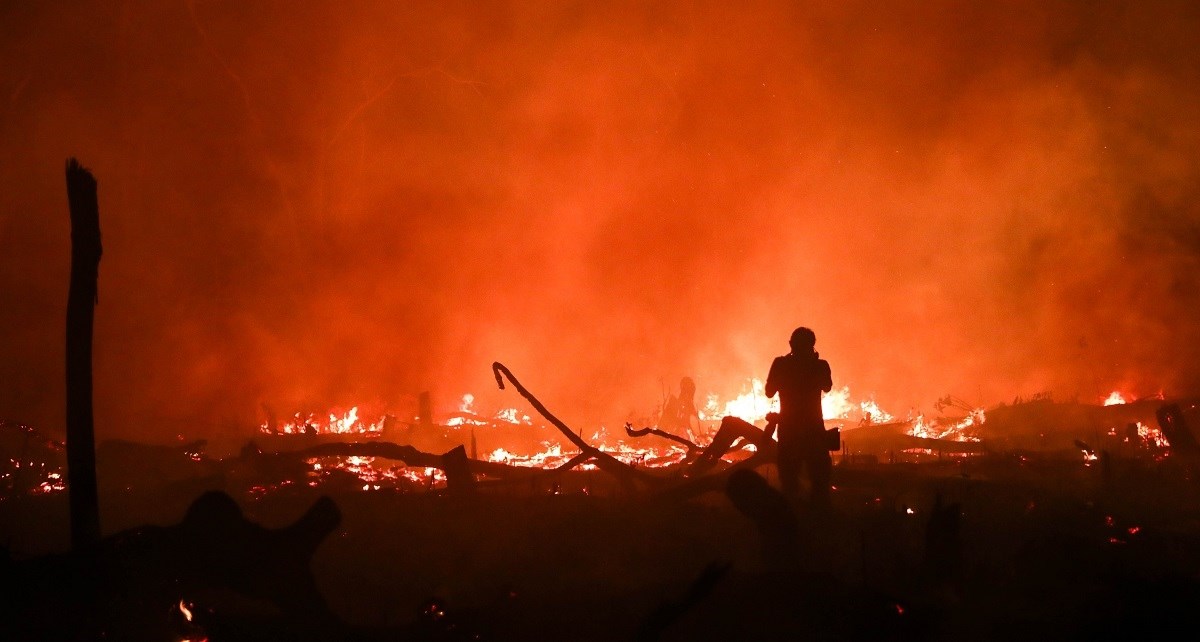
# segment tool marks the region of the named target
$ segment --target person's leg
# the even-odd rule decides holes
[[[809,455],[806,459],[809,478],[811,482],[811,496],[814,504],[825,506],[830,504],[830,491],[832,467],[832,459],[828,450],[818,443],[809,451]]]
[[[778,453],[778,471],[782,493],[790,498],[800,497],[800,470],[803,460],[802,453],[798,452],[801,446],[794,430],[786,430],[781,426],[779,430]]]

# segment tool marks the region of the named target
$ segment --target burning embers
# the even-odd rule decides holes
[[[362,482],[361,490],[366,491],[392,490],[414,488],[440,488],[445,486],[446,476],[442,470],[434,467],[419,467],[407,466],[400,462],[375,457],[350,455],[343,457],[336,456],[311,458],[305,461],[312,468],[308,475],[308,484],[313,487],[328,481],[333,474],[350,474]]]
[[[618,441],[615,445],[601,444],[598,449],[627,464],[637,467],[658,468],[682,462],[688,455],[687,448],[680,446],[669,446],[664,448],[646,447],[633,447],[622,441]],[[555,468],[580,455],[579,451],[564,450],[559,443],[543,442],[544,450],[530,455],[518,455],[501,448],[496,449],[488,455],[487,460],[508,465],[535,468]],[[595,464],[583,464],[581,470],[595,470]]]
[[[321,413],[330,420],[319,424],[309,416],[281,426],[272,434],[295,435],[301,434],[375,438],[382,434],[384,426],[400,427],[388,437],[402,443],[423,430],[440,431],[442,442],[430,452],[441,452],[461,443],[469,451],[470,459],[513,467],[547,470],[566,465],[581,470],[596,470],[595,460],[571,466],[571,462],[585,455],[578,443],[568,443],[560,434],[548,439],[535,436],[547,428],[514,406],[492,413],[478,412],[474,395],[466,394],[452,411],[434,419],[400,422],[387,415],[375,421],[361,419],[356,406],[345,412]],[[911,412],[906,419],[898,420],[872,399],[854,400],[847,385],[824,394],[822,405],[828,424],[839,426],[854,452],[899,453],[962,456],[978,455],[992,449],[982,443],[1010,429],[1012,419],[995,427],[988,425],[989,413],[953,396],[941,399],[934,405],[939,415]],[[728,415],[753,423],[762,423],[769,412],[778,411],[778,400],[768,399],[761,379],[749,379],[742,392],[729,400],[711,394],[699,415],[701,425],[690,446],[687,437],[677,443],[625,438],[619,431],[593,430],[588,438],[595,450],[630,466],[648,469],[668,467],[686,461],[693,450],[704,446],[712,437],[716,422]],[[445,475],[435,466],[410,466],[384,458],[355,456],[310,458],[307,485],[315,486],[350,476],[363,491],[444,487]],[[1146,420],[1127,424],[1111,423],[1102,429],[1138,448],[1165,448],[1167,440]],[[1103,407],[1126,404],[1126,395],[1116,392],[1101,400]],[[628,437],[643,436],[652,430],[634,430],[629,426]],[[477,449],[477,434],[488,444]],[[1053,403],[1041,396],[1034,403]]]
[[[359,417],[359,408],[355,406],[344,412],[334,411],[327,413],[328,419],[324,419],[324,415],[296,413],[290,421],[277,423],[271,415],[260,427],[261,432],[268,434],[285,434],[289,435],[302,434],[316,435],[321,434],[344,434],[377,435],[383,433],[386,417],[382,417],[373,422],[366,421]]]
[[[714,440],[718,419],[730,415],[761,426],[767,413],[778,408],[777,400],[766,398],[761,380],[750,379],[741,393],[727,400],[712,394],[699,414],[700,429],[685,436],[657,428],[595,429],[584,432],[546,424],[558,421],[531,399],[532,412],[510,407],[494,412],[477,410],[475,396],[467,394],[447,412],[402,420],[382,412],[363,411],[363,406],[317,413],[298,413],[284,423],[270,418],[260,426],[265,449],[249,446],[239,456],[217,459],[203,453],[203,441],[159,446],[107,442],[97,451],[111,480],[118,470],[170,471],[170,475],[222,476],[230,489],[258,497],[291,489],[319,488],[369,492],[419,492],[448,489],[446,453],[458,447],[464,454],[467,468],[476,479],[515,476],[514,469],[592,471],[618,465],[654,475],[689,463]],[[1158,400],[1130,400],[1118,391],[1091,404],[1058,404],[1045,397],[984,410],[951,396],[934,403],[937,414],[913,413],[899,421],[871,400],[855,400],[846,386],[825,394],[822,403],[829,427],[841,427],[850,463],[906,454],[909,461],[928,455],[970,456],[1017,450],[1065,454],[1074,449],[1073,439],[1088,444],[1084,459],[1092,462],[1104,449],[1122,456],[1160,458],[1167,452],[1168,440],[1156,424],[1154,411],[1162,405]],[[0,423],[0,498],[55,494],[66,488],[61,443],[40,436],[29,427]],[[718,458],[736,464],[760,450],[751,442],[728,449]]]
[[[922,413],[917,416],[907,434],[918,438],[940,440],[948,440],[962,442],[978,442],[982,439],[972,432],[987,421],[984,409],[973,409],[966,417],[959,419],[950,419],[942,418],[934,420],[927,419]]]
[[[52,494],[66,489],[64,453],[66,448],[62,442],[42,436],[32,427],[0,421],[0,500],[23,494],[39,495]]]

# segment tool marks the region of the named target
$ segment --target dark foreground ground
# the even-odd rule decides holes
[[[747,509],[761,519],[757,525],[723,493],[710,493],[688,501],[658,500],[635,494],[520,489],[463,499],[427,494],[284,487],[256,497],[226,488],[249,520],[269,530],[221,525],[226,506],[194,511],[190,528],[126,530],[145,524],[176,526],[212,481],[177,482],[154,491],[109,492],[101,499],[105,531],[127,533],[107,541],[94,594],[86,592],[87,562],[52,553],[66,548],[65,494],[10,498],[0,503],[0,542],[8,543],[0,639],[91,639],[102,628],[108,639],[410,639],[465,640],[1047,639],[1194,638],[1200,597],[1200,489],[1179,461],[1116,461],[1105,470],[1076,460],[994,456],[957,461],[837,468],[833,512],[817,513],[795,505],[796,530],[767,494]],[[279,531],[302,518],[323,493],[331,495],[342,518],[326,522],[315,508],[306,524]],[[288,543],[308,526],[316,530],[310,566],[305,547]],[[221,581],[192,582],[177,575],[219,574]],[[249,552],[219,548],[250,537]],[[305,591],[314,579],[317,602]],[[195,617],[187,623],[180,601]]]

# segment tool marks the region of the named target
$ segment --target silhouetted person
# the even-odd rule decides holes
[[[696,385],[690,377],[682,377],[680,384],[680,393],[678,397],[670,396],[664,405],[663,412],[658,425],[660,429],[675,433],[683,433],[690,440],[694,442],[698,439],[701,427],[698,412],[695,405]]]
[[[815,352],[815,332],[801,326],[793,332],[790,339],[791,352],[774,360],[770,369],[765,388],[766,395],[771,398],[778,392],[780,401],[780,416],[778,429],[779,455],[778,468],[783,492],[792,498],[799,495],[801,467],[806,468],[811,485],[811,499],[818,504],[828,504],[832,463],[825,440],[821,395],[832,388],[831,371],[828,363]]]

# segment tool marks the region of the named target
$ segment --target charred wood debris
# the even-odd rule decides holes
[[[1169,475],[1178,481],[1193,477],[1198,448],[1179,403],[1156,404],[1157,421],[1171,448],[1154,449],[1114,436],[1074,440],[1060,451],[1011,448],[991,450],[988,442],[931,444],[936,441],[880,431],[885,441],[871,448],[940,446],[946,451],[975,453],[924,466],[952,471],[936,473],[959,501],[944,501],[940,492],[932,505],[883,496],[884,515],[910,515],[918,507],[923,535],[916,545],[924,553],[911,564],[920,593],[873,588],[885,574],[862,536],[860,583],[848,583],[814,571],[820,564],[822,536],[814,530],[827,519],[780,495],[764,475],[770,476],[776,443],[769,423],[764,429],[732,416],[724,419],[706,446],[660,430],[625,428],[630,439],[657,437],[687,449],[680,463],[650,469],[617,458],[592,444],[551,412],[502,364],[492,365],[499,386],[511,386],[578,452],[553,470],[472,458],[462,443],[439,454],[380,437],[362,442],[298,435],[288,437],[291,448],[266,451],[251,441],[234,457],[214,458],[206,455],[204,440],[163,447],[126,441],[103,441],[96,451],[102,490],[110,484],[144,494],[151,485],[163,496],[199,496],[179,524],[127,528],[96,543],[94,550],[3,562],[9,579],[1,630],[13,639],[80,639],[101,630],[125,639],[507,639],[489,635],[487,620],[456,612],[453,603],[432,596],[404,624],[370,627],[345,623],[326,603],[310,569],[313,552],[342,520],[338,505],[324,494],[292,526],[265,528],[245,517],[231,495],[316,497],[318,493],[359,494],[361,480],[349,473],[308,486],[314,459],[371,457],[442,472],[444,484],[412,484],[391,489],[400,494],[443,498],[463,511],[491,498],[588,493],[649,506],[679,505],[713,492],[723,497],[753,526],[762,569],[748,574],[734,569],[730,560],[716,560],[700,566],[693,582],[647,606],[641,623],[628,637],[639,640],[676,639],[712,603],[754,610],[753,601],[774,599],[764,593],[770,586],[818,611],[808,613],[832,637],[923,639],[945,613],[940,610],[960,601],[968,570],[964,567],[963,496],[972,487],[971,475],[984,479],[995,466],[1066,467],[1082,472],[1100,495],[1136,474]],[[52,497],[66,447],[26,426],[0,425],[9,460],[35,464],[5,470],[2,503]],[[843,451],[836,484],[887,476],[889,470],[907,468]],[[781,630],[810,630],[813,622],[767,619],[772,624],[749,629],[767,637]],[[1113,541],[1133,541],[1136,527],[1109,524]],[[1168,590],[1157,584],[1141,590],[1178,592],[1191,602],[1192,583]],[[1053,555],[1070,554],[1085,543],[1056,543]],[[1041,415],[1059,410],[1054,403],[1037,406]]]

